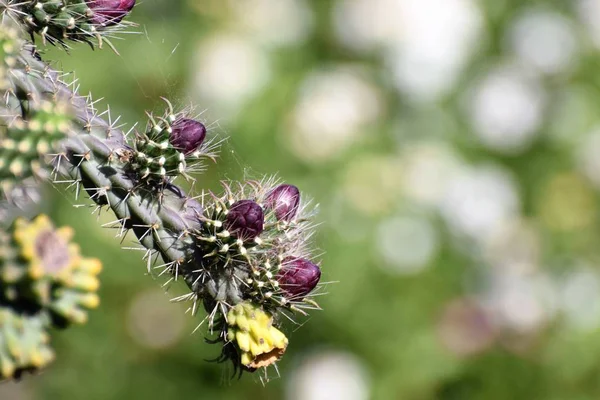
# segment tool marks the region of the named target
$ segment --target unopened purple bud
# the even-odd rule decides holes
[[[251,200],[241,200],[234,203],[231,207],[227,216],[224,227],[237,237],[244,240],[257,238],[262,233],[264,222],[264,216],[263,209],[255,202]]]
[[[295,185],[283,184],[278,186],[267,196],[266,203],[266,207],[274,210],[277,220],[290,222],[296,215],[298,210],[300,199],[300,191]]]
[[[186,155],[190,154],[197,150],[201,146],[205,139],[207,131],[205,125],[195,120],[182,118],[175,121],[172,126],[172,132],[170,138],[170,142],[173,146],[181,151]]]
[[[135,5],[136,0],[86,0],[87,5],[94,12],[91,18],[93,23],[105,27],[115,25],[119,23],[124,17],[128,15]]]
[[[281,268],[276,277],[282,290],[295,299],[299,299],[307,295],[315,288],[319,281],[321,276],[321,269],[315,264],[306,259],[293,257],[288,257],[283,260]]]

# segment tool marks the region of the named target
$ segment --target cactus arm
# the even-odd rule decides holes
[[[58,79],[58,74],[37,58],[29,46],[24,46],[11,71],[11,84],[17,104],[36,103],[42,100],[67,102],[73,112],[68,138],[56,144],[54,171],[57,180],[80,186],[88,192],[93,201],[102,206],[107,204],[126,230],[132,229],[142,245],[151,252],[157,251],[163,258],[166,265],[180,265],[190,259],[194,250],[192,242],[187,233],[191,223],[180,216],[194,211],[183,191],[176,186],[162,192],[159,200],[148,188],[138,185],[126,171],[127,163],[120,160],[129,149],[125,142],[125,135],[121,130],[110,126],[93,107],[90,100],[74,93],[69,86]],[[31,113],[23,104],[20,111],[26,115]]]
[[[146,132],[124,133],[120,128],[105,120],[106,114],[97,111],[91,98],[78,95],[76,84],[67,85],[59,74],[41,61],[34,47],[12,37],[14,51],[7,57],[2,81],[5,85],[6,111],[4,131],[0,131],[0,139],[11,136],[21,120],[38,127],[48,146],[23,146],[26,151],[11,156],[29,166],[30,176],[37,168],[56,183],[63,183],[74,189],[76,200],[82,191],[94,201],[96,209],[109,208],[116,215],[112,227],[118,228],[121,238],[132,230],[145,255],[148,272],[157,269],[172,281],[181,276],[191,292],[174,300],[191,301],[193,314],[202,305],[207,312],[208,331],[217,335],[215,341],[223,345],[222,360],[231,359],[236,367],[251,371],[271,365],[280,358],[287,346],[287,338],[277,328],[271,329],[283,317],[317,308],[310,295],[320,280],[320,267],[312,262],[308,244],[312,236],[311,213],[300,200],[299,190],[291,185],[281,185],[274,179],[224,185],[224,195],[205,194],[200,204],[174,183],[179,177],[190,178],[189,172],[199,171],[202,158],[212,158],[211,147],[205,142],[206,126],[182,113],[174,113],[169,103],[165,117],[150,116]],[[263,327],[252,332],[246,330],[245,325],[228,321],[228,315],[235,315],[251,321],[258,316]],[[9,167],[0,154],[0,174],[22,179],[21,169]],[[62,117],[55,125],[40,123],[49,117]],[[248,349],[248,334],[252,335],[253,349]],[[47,110],[46,104],[53,104],[55,109]],[[57,128],[60,135],[51,135]]]

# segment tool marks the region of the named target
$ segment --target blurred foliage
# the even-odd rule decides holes
[[[600,140],[596,132],[600,122],[599,31],[600,3],[594,0],[567,1],[463,0],[422,2],[429,5],[454,4],[455,9],[430,9],[422,29],[443,35],[436,12],[471,28],[457,48],[452,35],[444,42],[410,37],[419,31],[408,17],[418,0],[373,0],[364,17],[349,21],[343,7],[352,0],[281,1],[300,5],[309,16],[276,14],[253,25],[252,4],[276,4],[267,0],[161,0],[140,2],[131,18],[141,25],[137,33],[115,42],[121,55],[78,47],[69,54],[50,48],[45,55],[66,71],[76,71],[83,92],[91,92],[127,125],[144,120],[144,110],[160,111],[162,95],[183,107],[194,101],[216,135],[228,138],[219,162],[197,180],[195,190],[217,188],[219,178],[239,179],[274,172],[312,196],[321,207],[319,236],[324,281],[336,282],[320,300],[322,308],[291,334],[286,356],[279,364],[280,377],[263,386],[255,375],[229,382],[226,367],[204,361],[217,356],[199,334],[190,334],[200,320],[183,315],[185,308],[167,301],[180,293],[176,284],[163,296],[160,278],[146,276],[140,252],[120,250],[112,231],[101,229],[87,208],[73,209],[70,197],[56,193],[41,204],[59,225],[72,225],[84,254],[103,259],[101,307],[90,314],[90,322],[54,338],[58,360],[45,374],[0,386],[1,399],[165,399],[169,398],[290,399],[595,399],[600,396],[600,220]],[[288,40],[283,25],[300,19],[306,24]],[[413,39],[420,49],[429,44],[437,58],[409,50]],[[429,87],[442,77],[444,90]],[[369,42],[361,32],[377,36]],[[449,61],[448,71],[437,65]]]

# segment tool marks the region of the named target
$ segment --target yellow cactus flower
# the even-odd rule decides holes
[[[278,360],[284,353],[288,344],[288,339],[282,332],[273,326],[273,317],[256,305],[248,302],[244,302],[237,305],[230,310],[227,316],[227,321],[229,328],[227,334],[227,339],[231,342],[235,343],[241,352],[240,359],[241,364],[246,367],[251,369],[255,369],[269,366]]]
[[[74,235],[73,229],[69,227],[56,228],[47,216],[41,215],[30,221],[22,218],[15,221],[10,237],[0,236],[0,276],[5,282],[5,296],[16,301],[27,301],[51,310],[55,315],[70,322],[83,323],[87,320],[87,309],[98,307],[99,299],[96,293],[101,283],[97,277],[103,267],[98,259],[82,257],[79,246],[71,241]],[[30,286],[29,291],[15,290],[19,287]],[[16,298],[20,296],[27,296],[27,298]]]

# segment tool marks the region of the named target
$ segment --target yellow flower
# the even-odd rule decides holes
[[[69,243],[73,236],[73,229],[66,227],[55,229],[49,218],[44,215],[40,215],[31,222],[24,219],[18,219],[15,223],[13,237],[20,250],[20,255],[29,264],[28,271],[32,279],[39,279],[45,276],[51,276],[59,279],[68,277],[71,271],[80,263],[79,246]]]
[[[284,353],[288,344],[288,339],[282,332],[273,326],[273,318],[258,306],[248,302],[244,302],[237,305],[230,310],[227,316],[227,322],[229,326],[227,334],[227,338],[230,342],[234,342],[241,352],[240,358],[241,364],[248,368],[255,369],[268,366],[277,361]]]
[[[54,352],[49,346],[49,336],[45,329],[45,323],[43,319],[38,316],[28,316],[20,315],[8,307],[0,306],[0,380],[16,376],[23,371],[41,369],[54,360]]]
[[[87,319],[86,309],[98,307],[99,299],[96,293],[100,284],[97,276],[102,268],[101,262],[96,259],[83,257],[77,244],[71,242],[74,232],[70,227],[55,228],[48,216],[40,215],[32,220],[18,219],[12,227],[12,238],[0,237],[0,279],[5,285],[5,297],[17,301],[27,301],[49,309],[56,315],[71,322],[84,323]]]

